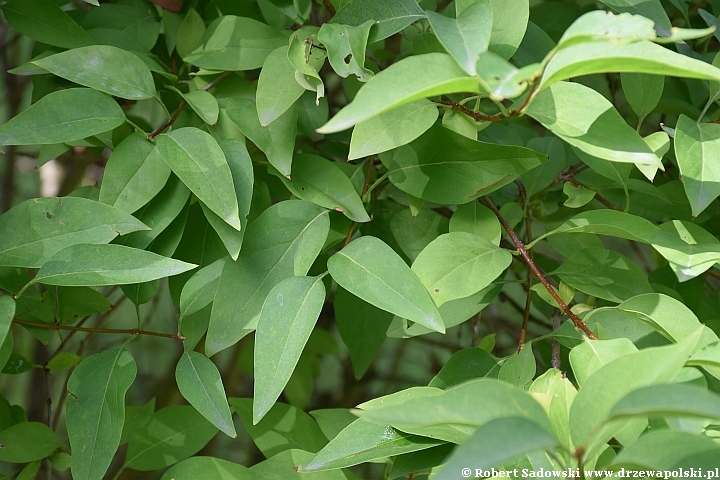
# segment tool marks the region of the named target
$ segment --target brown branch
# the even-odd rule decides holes
[[[187,104],[184,99],[182,100],[169,119],[159,124],[147,137],[148,140],[152,140],[169,127],[174,124],[181,112]],[[204,91],[209,91],[233,73],[231,72],[225,72],[206,85],[200,90]]]
[[[560,351],[560,347],[559,343],[557,339],[553,337],[551,343],[552,345],[551,362],[552,367],[558,370],[562,370]],[[558,309],[554,309],[552,318],[553,326],[553,331],[557,330],[561,326],[561,322],[560,313]]]
[[[576,314],[570,309],[560,297],[539,269],[528,253],[523,242],[521,241],[494,204],[488,197],[482,197],[485,203],[494,213],[509,236],[528,266],[538,279],[561,308],[571,319],[577,328],[581,329],[590,338],[594,340],[599,339]]]
[[[374,156],[371,156],[369,159],[362,190],[360,197],[362,199],[368,191],[370,179],[371,179],[374,165]],[[343,244],[343,248],[349,244],[355,228],[357,223],[353,221],[349,229]]]
[[[448,100],[441,101],[440,103],[459,111],[471,117],[476,121],[488,121],[492,122],[496,121],[500,121],[508,117],[517,116],[523,113],[533,95],[540,77],[536,76],[533,80],[526,96],[522,103],[516,108],[508,110],[507,115],[500,113],[489,115],[472,110],[456,102]]]
[[[12,323],[33,327],[55,330],[64,330],[88,332],[99,333],[125,334],[132,335],[143,335],[184,340],[184,336],[180,335],[136,329],[108,329],[84,327],[79,327],[54,323],[45,323],[25,321],[25,320],[14,319]]]
[[[336,10],[334,6],[330,1],[331,0],[322,0],[322,2],[324,6],[332,16],[336,16]]]
[[[527,279],[526,300],[523,315],[523,320],[518,345],[517,352],[520,353],[526,341],[527,331],[530,315],[532,295],[533,276],[529,274]],[[531,221],[528,210],[527,198],[527,194],[523,184],[520,180],[514,180],[518,188],[520,198],[524,211],[524,217],[526,229],[526,242],[528,243],[532,242],[532,234]],[[531,259],[533,258],[533,251],[528,252]]]
[[[720,280],[720,274],[712,270],[707,270],[707,272],[706,273],[713,278]]]

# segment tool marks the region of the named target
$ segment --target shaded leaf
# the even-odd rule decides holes
[[[350,0],[342,2],[342,6],[330,22],[345,25],[358,26],[371,19],[375,21],[375,27],[371,30],[368,43],[373,43],[388,37],[398,32],[415,21],[424,17],[424,13],[414,0],[397,0],[387,3],[377,2],[373,0]]]
[[[29,422],[25,421],[11,426],[0,432],[0,444],[4,445],[0,451],[0,461],[15,463],[27,463],[46,458],[54,451],[63,445],[57,436],[47,425],[37,422]]]
[[[295,79],[295,69],[288,59],[288,46],[281,46],[272,52],[266,59],[263,65],[258,82],[256,98],[257,104],[257,112],[261,127],[267,126],[293,106],[305,90]]]
[[[46,44],[63,48],[76,48],[90,45],[94,43],[91,37],[65,12],[54,2],[47,0],[10,0],[2,6],[3,13],[8,22],[15,30],[36,40]]]
[[[200,478],[212,478],[215,480],[251,480],[255,477],[247,468],[239,464],[218,458],[203,456],[198,456],[189,458],[175,465],[166,471],[161,478],[161,480],[194,480]]]

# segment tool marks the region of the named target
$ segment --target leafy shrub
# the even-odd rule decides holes
[[[498,475],[498,470],[583,476],[586,472],[712,470],[720,466],[720,321],[720,240],[720,135],[719,2],[466,0],[323,0],[152,0],[93,1],[7,0],[1,8],[8,25],[2,51],[26,57],[6,81],[10,119],[0,129],[10,180],[17,155],[36,157],[38,167],[59,157],[80,171],[59,196],[21,199],[6,180],[5,204],[15,204],[0,217],[0,353],[4,397],[0,397],[0,459],[5,478],[42,478],[283,479],[429,478],[439,480]],[[104,172],[99,186],[78,186],[89,164]],[[32,82],[31,106],[19,108],[26,82]]]

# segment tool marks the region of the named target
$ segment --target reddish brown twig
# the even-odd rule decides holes
[[[581,329],[590,338],[594,340],[599,339],[587,326],[567,305],[559,296],[539,269],[527,251],[524,244],[510,226],[493,203],[488,197],[481,197],[486,205],[493,211],[527,265],[560,307],[570,318],[577,328]]]
[[[179,340],[184,340],[184,336],[180,335],[136,329],[107,329],[101,328],[79,327],[54,323],[45,323],[25,321],[25,320],[14,319],[13,322],[22,325],[53,330],[65,330],[86,332],[120,334],[153,336],[158,337],[169,338]]]

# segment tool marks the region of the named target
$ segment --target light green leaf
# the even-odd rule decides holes
[[[449,232],[465,232],[480,236],[484,238],[495,245],[499,245],[501,237],[501,226],[495,214],[488,208],[475,201],[458,206],[452,217],[450,218],[449,227]]]
[[[493,23],[493,12],[489,4],[484,1],[478,1],[463,9],[454,19],[432,11],[426,11],[427,18],[436,35],[445,48],[463,68],[466,72],[472,75],[476,75],[476,66],[477,56],[488,49]]]
[[[66,407],[66,421],[72,454],[70,468],[74,479],[88,480],[102,478],[110,465],[120,441],[125,417],[125,393],[135,379],[137,368],[133,357],[125,350],[121,348],[107,350],[83,360],[73,372],[68,381],[68,395]]]
[[[355,188],[350,180],[335,163],[317,155],[307,154],[299,154],[294,157],[292,167],[292,175],[290,179],[280,178],[283,182],[296,197],[313,203],[322,207],[339,211],[352,220],[358,222],[368,222],[370,218]]]
[[[40,282],[47,285],[85,286],[115,285],[145,282],[178,274],[196,268],[196,265],[161,256],[151,252],[120,245],[111,245],[75,244],[62,249],[45,262],[29,284]]]
[[[717,443],[707,436],[696,435],[690,432],[667,430],[658,430],[644,435],[621,451],[610,465],[614,468],[650,469],[664,471],[671,471],[682,466],[687,472],[689,468],[705,469],[711,472],[717,463],[717,459],[720,454],[720,448]]]
[[[305,89],[316,93],[316,105],[319,105],[319,101],[325,94],[325,87],[322,77],[320,77],[319,72],[324,64],[327,54],[324,50],[313,48],[314,44],[313,37],[307,37],[301,32],[292,36],[288,50],[288,60],[296,70],[295,77],[296,81]]]
[[[720,194],[720,125],[706,123],[700,124],[694,122],[685,115],[681,115],[677,123],[675,134],[675,152],[682,177],[683,185],[692,209],[693,216],[697,216],[711,204]]]
[[[420,324],[436,331],[444,333],[444,328],[441,316],[424,286],[400,257],[385,243],[374,237],[360,237],[328,260],[328,269],[333,278],[344,288],[357,296],[381,309]]]
[[[48,197],[28,200],[19,204],[0,216],[0,229],[3,233],[0,237],[0,265],[33,268],[39,268],[53,255],[65,247],[79,243],[108,243],[117,236],[140,230],[149,230],[145,225],[124,211],[98,202],[78,197],[66,197],[62,198]]]
[[[46,458],[54,451],[62,446],[62,443],[55,433],[45,424],[37,422],[29,422],[25,421],[11,426],[0,432],[0,444],[4,445],[0,451],[0,461],[15,463],[27,463]]]
[[[204,204],[231,226],[237,230],[241,228],[238,209],[238,204],[233,183],[232,175],[223,151],[211,135],[197,128],[186,127],[158,136],[156,140],[158,152],[168,164],[173,171]]]
[[[127,137],[117,145],[107,162],[104,173],[99,196],[99,202],[114,206],[130,213],[134,212],[147,203],[163,189],[170,175],[171,171],[167,164],[158,153],[154,144],[146,139],[144,134],[137,132]]]
[[[617,12],[636,14],[643,16],[651,20],[664,29],[670,29],[671,25],[670,21],[660,1],[661,0],[599,0],[604,4],[610,7]]]
[[[229,402],[238,414],[246,430],[262,453],[268,458],[289,449],[300,449],[310,452],[317,452],[327,444],[327,439],[314,419],[302,410],[287,404],[278,402],[269,410],[258,424],[253,425],[253,398],[230,398]],[[354,420],[356,418],[350,414]]]
[[[286,177],[291,174],[291,165],[294,148],[298,114],[296,108],[290,108],[284,113],[265,127],[261,125],[257,115],[258,110],[252,99],[242,98],[235,98],[227,102],[227,112],[229,117],[248,138],[267,156],[269,162]]]
[[[375,28],[371,30],[368,43],[372,43],[386,38],[400,31],[412,23],[424,17],[423,11],[414,0],[395,0],[391,2],[378,2],[374,0],[348,0],[341,3],[341,7],[332,19],[331,23],[355,26],[359,26],[369,20],[375,20]]]
[[[575,377],[579,385],[583,385],[590,376],[605,365],[621,357],[634,353],[638,351],[637,347],[627,338],[616,338],[618,339],[589,341],[585,339],[583,343],[574,348],[570,351],[569,358]]]
[[[616,15],[610,12],[601,10],[595,10],[582,15],[571,24],[563,34],[557,45],[557,49],[569,47],[577,44],[598,41],[610,41],[624,45],[643,40],[654,40],[656,36],[653,21],[641,15],[624,14]]]
[[[635,390],[629,393],[614,405],[608,415],[609,419],[646,415],[656,417],[672,416],[695,417],[720,420],[720,395],[709,391],[705,388],[689,384],[670,384],[666,385],[654,385]]]
[[[456,110],[448,110],[443,113],[442,120],[442,125],[446,128],[452,131],[460,134],[470,139],[477,140],[478,135],[477,124],[473,118]]]
[[[579,76],[607,72],[630,72],[712,80],[720,80],[720,70],[704,62],[677,53],[650,41],[642,41],[624,45],[609,41],[584,43],[562,49],[553,56],[545,69],[540,88],[545,89],[559,81]]]
[[[213,21],[205,31],[198,47],[183,59],[187,62],[200,68],[219,70],[249,70],[262,67],[266,58],[271,52],[279,47],[287,44],[287,34],[251,18],[239,17],[231,15],[224,15]]]
[[[603,248],[588,248],[579,251],[567,258],[553,273],[559,277],[567,284],[585,293],[614,302],[619,303],[633,296],[652,292],[652,288],[648,282],[646,274],[628,258],[616,252]]]
[[[397,62],[373,77],[360,89],[351,103],[317,131],[325,134],[344,130],[356,124],[393,108],[417,99],[459,92],[479,92],[478,79],[468,76],[450,55],[442,53],[427,53],[429,54],[411,56]]]
[[[395,401],[381,401],[380,406],[368,410],[366,406],[360,405],[363,410],[355,413],[377,424],[389,425],[407,433],[427,436],[456,443],[464,443],[480,427],[495,419],[509,417],[520,417],[531,421],[551,432],[550,424],[541,405],[526,392],[505,382],[490,378],[481,378],[463,383],[438,393],[400,397]]]
[[[58,76],[87,87],[92,88],[113,96],[134,100],[153,98],[156,94],[155,84],[149,68],[135,55],[125,50],[113,46],[103,45],[94,45],[70,50],[36,60],[33,63]]]
[[[390,427],[374,424],[362,419],[357,419],[343,430],[335,437],[319,452],[298,467],[298,472],[308,472],[338,469],[409,452],[424,450],[443,443],[437,440],[403,433]]]
[[[305,275],[315,260],[325,242],[329,229],[328,211],[307,202],[298,200],[291,200],[278,203],[267,209],[249,226],[245,236],[241,253],[236,262],[226,262],[219,281],[206,341],[206,354],[210,356],[232,345],[256,328],[262,305],[272,288],[286,278]]]
[[[183,317],[190,315],[202,309],[211,303],[214,299],[216,293],[220,275],[227,259],[226,256],[199,270],[187,281],[183,287],[180,298],[180,310]]]
[[[643,139],[653,151],[660,160],[668,153],[670,146],[670,139],[668,135],[665,131],[658,131],[660,132],[655,132],[643,138]],[[636,164],[636,166],[646,178],[652,182],[657,172],[658,168],[657,166],[653,166],[640,164]]]
[[[96,90],[85,88],[73,88],[50,93],[0,127],[0,145],[17,145],[54,144],[78,140],[111,130],[125,123],[126,119],[122,109],[112,98]]]
[[[504,381],[522,388],[530,382],[531,382],[536,372],[536,363],[531,344],[526,344],[520,352],[507,358],[500,368],[498,375],[498,379]]]
[[[196,90],[185,93],[180,93],[183,98],[196,114],[206,123],[210,125],[217,125],[219,114],[219,107],[217,99],[209,92],[202,90]]]
[[[569,181],[563,184],[563,193],[568,196],[568,199],[562,204],[570,208],[579,208],[589,203],[595,196],[596,192],[588,189],[580,185],[576,186],[572,185]]]
[[[193,455],[199,451],[217,434],[218,430],[191,406],[179,405],[164,408],[155,412],[148,422],[134,434],[128,445],[124,467],[142,471],[156,470],[165,468]]]
[[[295,69],[288,59],[288,46],[282,46],[273,51],[265,60],[258,81],[256,98],[258,118],[261,126],[266,127],[293,106],[305,90],[295,79]]]
[[[379,156],[388,170],[390,181],[400,189],[416,197],[442,204],[463,204],[494,191],[511,182],[523,173],[540,165],[547,157],[526,148],[474,141],[447,129],[439,125],[435,125],[413,142]]]
[[[356,378],[361,378],[371,364],[384,342],[387,330],[394,316],[389,312],[384,311],[350,293],[342,287],[338,287],[333,302],[335,317],[335,322],[343,342],[347,345]]]
[[[47,364],[47,369],[57,371],[61,370],[65,370],[75,366],[81,361],[81,357],[73,353],[69,352],[61,352],[50,360]]]
[[[233,438],[237,436],[232,420],[221,377],[216,365],[201,353],[185,350],[177,364],[175,374],[178,388],[185,399],[200,413],[209,421],[229,437]]]
[[[439,306],[449,301],[470,296],[486,287],[506,270],[512,260],[512,256],[509,252],[494,245],[482,237],[464,232],[455,232],[439,236],[420,253],[412,265],[412,270],[426,288],[436,305]]]
[[[300,450],[293,449],[282,452],[267,460],[255,465],[250,469],[257,478],[267,479],[298,480],[359,480],[359,477],[346,471],[337,470],[331,471],[301,473],[296,470],[297,466],[306,463],[314,454]]]
[[[205,456],[197,456],[186,459],[175,465],[166,471],[161,478],[161,480],[196,480],[200,478],[211,478],[214,480],[252,480],[256,477],[247,468],[240,464],[217,458]]]
[[[15,30],[45,44],[68,49],[82,47],[95,43],[90,36],[64,11],[54,2],[47,0],[11,0],[4,4],[2,8],[5,18]]]
[[[387,151],[406,144],[414,140],[431,127],[437,119],[439,113],[435,104],[425,99],[419,99],[372,117],[357,124],[353,130],[350,145],[350,152],[347,160],[352,160],[378,153]]]
[[[550,449],[559,443],[556,438],[531,420],[511,417],[494,420],[482,426],[463,444],[454,451],[444,466],[434,478],[438,480],[455,480],[464,467],[472,465],[473,469],[488,469],[516,459],[539,450]],[[522,431],[522,435],[516,435]]]
[[[253,425],[257,424],[270,409],[282,392],[291,376],[314,327],[325,300],[325,288],[321,277],[290,277],[280,282],[269,292],[260,312],[255,339]]]
[[[644,118],[654,110],[661,98],[664,87],[665,77],[658,75],[651,75],[639,73],[621,73],[621,80],[623,91],[628,102],[633,110],[639,118],[638,124],[641,124]]]
[[[522,41],[528,24],[530,5],[529,0],[517,0],[510,2],[502,0],[488,0],[493,13],[492,17],[493,21],[489,50],[505,59],[510,59],[513,55]],[[468,6],[483,0],[456,0],[456,16],[461,15]]]
[[[503,58],[492,52],[483,52],[479,57],[477,64],[477,69],[482,82],[483,87],[489,94],[492,99],[498,101],[510,98],[515,98],[521,95],[525,91],[530,80],[540,75],[542,66],[538,63],[528,65],[519,69]]]
[[[176,51],[181,58],[185,58],[197,48],[201,41],[206,30],[205,24],[202,18],[194,8],[189,8],[183,20],[178,26],[176,41]]]
[[[357,26],[340,25],[333,23],[324,23],[318,33],[318,40],[323,43],[327,50],[328,59],[334,71],[340,76],[344,78],[351,74],[355,74],[360,81],[366,81],[373,76],[373,72],[365,67],[365,55],[368,38],[371,29],[376,23],[371,19]]]
[[[641,163],[660,166],[660,161],[639,135],[628,125],[609,101],[596,91],[577,83],[560,82],[553,85],[538,94],[527,108],[526,113],[550,130],[563,140],[584,152],[597,157],[616,162]],[[588,48],[584,43],[578,48]],[[579,104],[583,105],[582,109],[576,108]]]
[[[238,209],[241,228],[237,230],[231,226],[202,202],[201,206],[206,217],[222,241],[233,260],[237,259],[242,245],[248,220],[252,197],[254,181],[254,174],[251,158],[243,141],[231,139],[221,141],[220,145],[231,172]]]

